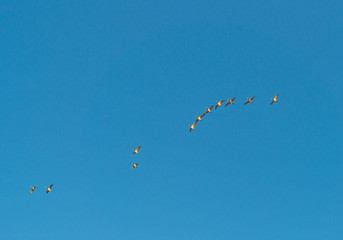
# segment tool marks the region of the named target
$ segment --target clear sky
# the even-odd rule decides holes
[[[0,239],[9,240],[114,239],[179,240],[200,239],[271,240],[342,239],[343,209],[342,98],[343,82],[343,1],[294,0],[286,1],[224,1],[82,0],[1,0],[0,5],[0,212]],[[189,125],[215,101],[236,97],[236,103],[207,115],[190,134]],[[244,100],[255,95],[254,103],[243,107]],[[142,145],[139,155],[133,155],[131,149]],[[279,101],[271,106],[269,101],[278,93]],[[52,193],[46,194],[44,188],[54,183]],[[29,195],[31,185],[37,186],[37,191]],[[130,165],[139,162],[138,168],[132,171]]]

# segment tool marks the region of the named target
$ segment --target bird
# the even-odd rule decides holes
[[[46,193],[52,192],[51,191],[51,190],[53,186],[53,184],[51,184],[47,189]]]
[[[278,94],[273,98],[272,99],[271,105],[275,102],[277,102],[277,97],[278,99],[279,94]]]
[[[193,123],[195,124],[190,125],[190,129],[189,130],[190,132],[196,128],[194,128],[197,124],[198,123]]]
[[[138,163],[134,163],[136,164],[132,164],[132,171],[135,167],[136,169],[138,165]]]
[[[253,101],[252,100],[256,97],[250,97],[252,98],[247,98],[248,100],[243,104],[245,105],[249,103],[253,103]]]
[[[203,116],[207,114],[207,113],[211,113],[211,109],[215,106],[213,104],[211,107],[207,108],[207,109],[203,115]]]
[[[36,190],[36,187],[34,185],[33,187],[29,187],[31,188],[29,193],[31,194],[32,192]]]
[[[224,100],[222,100],[218,102],[217,103],[215,107],[216,110],[217,108],[222,106],[220,105],[224,102],[226,101]]]
[[[141,147],[140,145],[139,148],[138,146],[135,150],[134,148],[133,154],[138,154],[138,152]]]
[[[230,104],[234,104],[233,103],[235,99],[235,97],[234,97],[230,100],[229,98],[228,101],[225,106],[225,107]]]
[[[202,120],[203,116],[205,116],[205,114],[198,116],[195,122],[196,123]]]

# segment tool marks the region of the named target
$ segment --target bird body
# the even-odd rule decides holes
[[[134,148],[133,154],[138,154],[138,152],[141,147],[140,145],[139,148],[138,146],[135,150]]]
[[[273,98],[272,99],[271,105],[275,102],[277,102],[277,97],[278,99],[279,94],[278,94]]]
[[[229,105],[229,104],[233,104],[235,99],[235,97],[234,97],[230,100],[229,98],[228,101],[225,106],[225,107]]]
[[[194,127],[198,124],[197,123],[193,123],[195,124],[190,125],[190,130],[189,128],[190,132],[196,128]]]
[[[34,185],[33,187],[31,187],[29,194],[30,192],[30,194],[37,189],[36,188]]]
[[[250,97],[252,98],[248,98],[248,100],[243,104],[245,105],[249,103],[253,103],[253,101],[252,100],[256,97]]]
[[[203,115],[203,116],[207,114],[207,113],[211,113],[211,111],[214,106],[213,104],[212,106],[207,109]]]
[[[217,108],[222,106],[220,105],[224,102],[226,101],[224,100],[222,100],[218,102],[217,103],[215,107],[216,110]]]
[[[47,189],[46,193],[52,192],[51,191],[51,190],[53,186],[53,184],[51,184]]]
[[[135,167],[136,169],[138,165],[138,163],[134,163],[136,164],[132,164],[132,171]]]
[[[197,116],[197,118],[195,122],[196,123],[202,120],[202,119],[205,115],[204,113],[203,115]]]

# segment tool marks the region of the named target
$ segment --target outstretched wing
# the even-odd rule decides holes
[[[248,104],[249,102],[249,100],[245,102],[244,105]]]
[[[271,105],[276,101],[272,100]]]
[[[53,186],[53,184],[52,184],[49,186],[50,190]]]
[[[254,95],[252,98],[249,99],[252,100],[256,97]]]
[[[209,110],[213,110],[211,109],[215,106],[213,105],[209,108]]]
[[[235,99],[235,97],[234,97],[231,99],[232,103]]]
[[[229,102],[228,101],[225,105],[225,107],[231,103]]]

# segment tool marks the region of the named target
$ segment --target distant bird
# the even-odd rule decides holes
[[[211,113],[211,111],[214,106],[213,104],[212,106],[207,109],[203,115],[203,116],[207,114],[207,113]]]
[[[138,154],[138,152],[141,147],[140,145],[138,148],[134,149],[133,154]]]
[[[196,128],[194,127],[198,124],[197,123],[193,123],[195,124],[190,125],[190,129],[189,130],[190,132]]]
[[[272,99],[271,105],[275,102],[277,102],[277,97],[278,99],[279,94],[278,94],[273,98]]]
[[[29,194],[30,192],[30,194],[37,189],[36,188],[34,185],[33,187],[31,187]]]
[[[248,100],[243,104],[245,105],[249,103],[253,103],[253,101],[252,100],[256,97],[250,97],[252,98],[248,98]]]
[[[196,123],[202,120],[203,116],[205,116],[205,114],[198,116],[195,122]]]
[[[134,163],[136,164],[132,164],[132,171],[135,167],[136,169],[138,165],[138,163]]]
[[[233,103],[235,99],[235,98],[234,96],[231,100],[229,99],[227,100],[229,100],[226,104],[225,107],[230,104],[234,104]]]
[[[53,186],[53,184],[51,184],[47,189],[46,193],[52,192],[51,191],[51,190]]]
[[[217,103],[215,107],[216,110],[217,108],[222,106],[220,105],[224,102],[226,101],[224,100],[222,100],[218,102]]]

